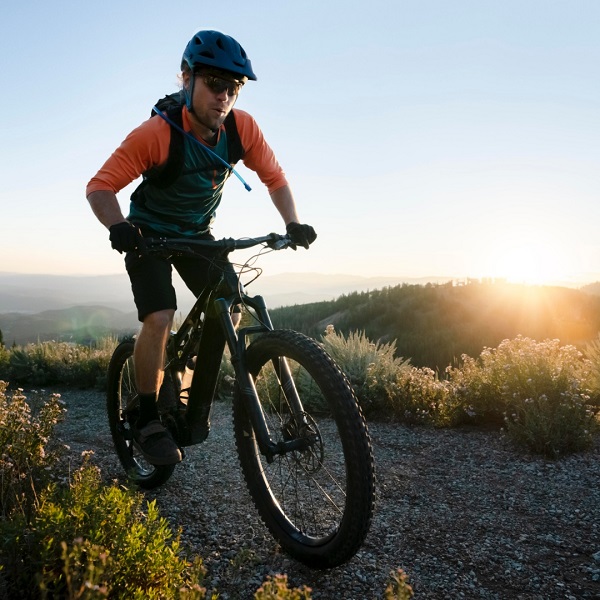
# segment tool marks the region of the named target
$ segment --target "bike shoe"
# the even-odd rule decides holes
[[[182,460],[183,456],[181,451],[166,428],[157,420],[153,420],[148,423],[139,429],[134,425],[133,432],[134,443],[148,462],[153,465],[162,466],[177,464]]]

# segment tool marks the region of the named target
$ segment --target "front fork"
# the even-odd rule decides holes
[[[248,370],[245,358],[247,336],[252,333],[263,333],[274,329],[262,295],[251,298],[245,297],[245,303],[256,311],[259,321],[263,325],[243,328],[236,332],[231,319],[230,312],[231,303],[222,298],[215,301],[216,308],[231,356],[232,363],[236,376],[239,390],[247,411],[261,452],[266,458],[271,463],[276,455],[298,450],[304,450],[309,446],[309,442],[303,437],[275,443],[271,436],[260,400],[251,374]],[[305,423],[306,421],[301,401],[292,376],[289,366],[285,357],[280,357],[273,361],[276,374],[294,419],[299,423]]]

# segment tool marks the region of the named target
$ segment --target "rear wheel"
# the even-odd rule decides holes
[[[318,568],[334,567],[348,561],[363,544],[371,523],[374,499],[374,463],[367,426],[348,380],[322,347],[313,340],[294,331],[279,330],[269,332],[256,339],[247,349],[246,364],[254,380],[272,440],[276,443],[300,440],[297,449],[276,455],[269,460],[260,452],[241,392],[237,390],[234,401],[234,426],[237,449],[248,489],[263,520],[271,532],[289,554],[307,565]],[[299,415],[292,408],[278,375],[281,356],[288,364],[304,411]]]
[[[107,410],[110,429],[117,455],[126,472],[131,480],[142,488],[151,489],[159,486],[167,481],[173,473],[175,465],[157,466],[148,463],[133,443],[132,424],[137,417],[137,393],[133,360],[134,340],[128,339],[119,344],[112,355],[108,370],[107,395]]]

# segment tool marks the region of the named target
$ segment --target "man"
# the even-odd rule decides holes
[[[165,169],[173,148],[171,140],[177,130],[170,119],[159,116],[150,119],[131,132],[88,184],[85,194],[98,220],[109,229],[112,248],[123,253],[142,327],[136,341],[134,353],[136,380],[140,403],[140,416],[133,429],[135,442],[148,462],[157,465],[175,464],[183,458],[180,449],[160,422],[156,402],[163,375],[164,351],[177,305],[171,279],[172,267],[168,261],[144,254],[142,236],[189,237],[200,239],[213,239],[209,229],[222,196],[223,184],[232,171],[229,166],[233,138],[237,135],[242,148],[244,164],[256,172],[266,186],[294,244],[307,248],[317,238],[313,228],[300,223],[292,193],[282,170],[256,123],[249,114],[236,109],[233,113],[234,130],[229,115],[241,89],[248,79],[256,80],[251,63],[241,45],[231,37],[216,31],[199,31],[187,45],[182,58],[182,105],[176,112],[184,132],[182,166],[167,184],[153,176]],[[209,261],[200,259],[173,259],[173,264],[191,291],[197,296],[209,283]],[[145,179],[133,194],[127,219],[121,211],[116,193],[143,174]]]

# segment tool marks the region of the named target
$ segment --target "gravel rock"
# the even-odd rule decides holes
[[[211,432],[204,444],[186,449],[186,457],[163,488],[145,493],[149,500],[154,499],[174,530],[182,528],[181,541],[203,559],[208,570],[207,587],[218,589],[220,600],[249,599],[269,574],[287,573],[290,586],[310,586],[314,600],[382,600],[389,573],[402,567],[418,599],[446,599],[450,598],[531,600],[600,598],[600,442],[592,451],[553,462],[516,452],[498,432],[474,429],[436,430],[377,423],[369,423],[377,468],[378,494],[374,521],[364,546],[348,564],[328,571],[313,571],[285,555],[261,522],[246,491],[235,450],[229,404],[219,402],[214,407]],[[61,390],[68,414],[57,430],[68,447],[73,469],[79,466],[81,451],[94,450],[94,460],[107,480],[125,481],[121,467],[114,453],[106,419],[104,394],[92,391]]]

